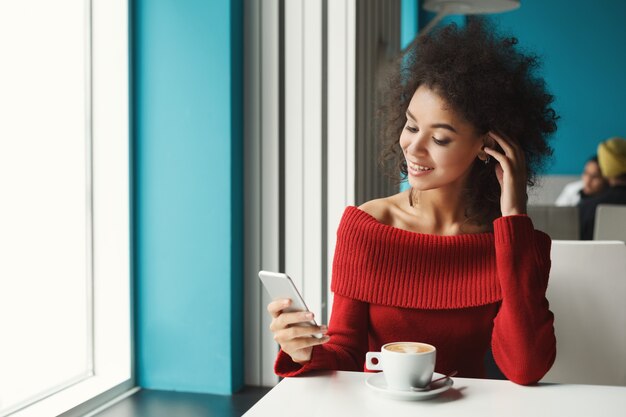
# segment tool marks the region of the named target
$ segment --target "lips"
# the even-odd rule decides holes
[[[409,168],[414,171],[423,172],[430,171],[434,169],[434,168],[417,164],[409,161],[407,161],[408,168]]]

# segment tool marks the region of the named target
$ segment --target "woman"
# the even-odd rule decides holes
[[[550,265],[550,238],[534,229],[526,213],[527,189],[538,165],[551,152],[545,138],[556,130],[556,115],[549,106],[554,98],[546,92],[543,81],[533,75],[537,59],[517,52],[515,39],[498,37],[483,20],[471,20],[463,29],[452,25],[418,40],[403,60],[402,71],[392,80],[387,110],[390,144],[385,154],[408,179],[411,190],[346,209],[339,227],[333,267],[333,308],[329,327],[299,327],[313,316],[309,313],[281,313],[290,301],[279,300],[267,305],[273,320],[270,328],[281,347],[274,369],[279,376],[293,376],[316,369],[363,370],[365,354],[393,341],[418,341],[433,344],[438,349],[436,371],[444,374],[457,369],[461,377],[484,377],[483,359],[490,346],[499,369],[511,380],[524,385],[539,381],[553,364],[556,349],[552,317],[545,295]],[[321,332],[326,336],[320,340],[310,335]]]
[[[582,201],[598,195],[607,187],[607,181],[604,177],[600,168],[597,155],[595,155],[587,160],[580,180],[567,184],[555,202],[555,206],[576,206]]]

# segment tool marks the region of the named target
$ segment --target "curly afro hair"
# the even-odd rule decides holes
[[[557,114],[550,106],[554,98],[547,90],[543,79],[535,75],[540,63],[536,55],[522,53],[516,46],[517,38],[500,36],[492,25],[482,18],[469,18],[467,24],[463,27],[452,24],[418,38],[394,64],[395,72],[388,80],[385,103],[382,108],[384,145],[380,160],[394,178],[398,178],[398,169],[405,179],[407,175],[407,165],[398,140],[406,121],[405,112],[414,93],[418,87],[424,85],[436,92],[460,115],[474,125],[480,135],[492,131],[518,142],[525,154],[528,183],[532,187],[538,170],[553,152],[546,139],[556,131]],[[493,164],[486,165],[477,159],[474,163],[464,192],[467,205],[466,216],[469,221],[483,225],[489,224],[500,215],[500,187],[493,172]]]

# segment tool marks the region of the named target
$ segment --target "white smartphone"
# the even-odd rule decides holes
[[[291,299],[292,301],[291,305],[287,308],[282,311],[284,312],[292,312],[309,311],[307,306],[295,285],[291,279],[287,274],[283,273],[264,271],[260,271],[258,275],[268,293],[273,300],[280,299]],[[312,319],[307,325],[317,326],[317,323]],[[316,338],[323,338],[321,333],[311,335]]]

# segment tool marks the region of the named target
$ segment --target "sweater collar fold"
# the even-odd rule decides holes
[[[369,303],[408,308],[431,309],[451,309],[485,305],[500,301],[502,297],[496,271],[494,237],[493,233],[470,234],[454,236],[440,236],[416,233],[383,224],[366,212],[351,206],[346,208],[338,229],[331,288],[335,293]]]

